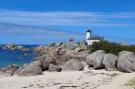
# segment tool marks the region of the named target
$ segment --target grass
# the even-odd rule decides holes
[[[129,81],[126,85],[127,86],[131,86],[135,87],[135,78],[134,78],[130,80]]]

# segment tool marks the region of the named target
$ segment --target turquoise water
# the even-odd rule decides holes
[[[28,63],[32,61],[33,61],[34,57],[35,57],[34,53],[32,49],[32,47],[33,47],[35,46],[26,45],[28,46],[25,45],[26,48],[29,48],[29,51],[14,50],[4,49],[0,49],[0,67],[4,67],[12,64],[24,65],[22,64]]]

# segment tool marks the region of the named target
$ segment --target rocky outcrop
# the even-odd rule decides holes
[[[79,61],[75,59],[71,59],[67,61],[62,68],[63,71],[67,70],[76,71],[82,71],[84,68],[83,63],[82,63]]]
[[[26,48],[20,45],[16,45],[12,43],[10,44],[8,44],[1,48],[5,49],[16,50],[28,51],[28,48]]]
[[[18,74],[20,76],[29,76],[42,75],[42,69],[40,61],[36,60],[38,61],[35,61],[29,64],[28,66],[21,70],[20,71]]]
[[[124,51],[119,53],[119,58],[118,62],[117,67],[119,71],[131,73],[131,72],[135,72],[135,54],[132,52]]]
[[[91,54],[89,54],[86,58],[86,63],[91,67],[92,66],[96,69],[100,69],[105,67],[103,63],[105,52],[103,50],[99,50]]]
[[[77,44],[73,42],[67,42],[69,43],[58,44],[60,45],[46,46],[39,46],[34,49],[35,53],[40,57],[38,59],[42,58],[43,55],[45,57],[46,56],[56,61],[57,64],[62,65],[67,61],[70,59],[72,59],[85,60],[87,55],[88,55],[88,52],[90,51],[88,51],[86,46],[84,42],[84,45],[83,43]]]
[[[118,57],[112,54],[106,54],[104,57],[103,64],[105,65],[105,69],[109,71],[113,71],[117,70],[117,67]]]

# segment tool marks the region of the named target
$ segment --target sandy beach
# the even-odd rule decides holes
[[[0,80],[0,89],[131,89],[131,87],[125,86],[126,82],[128,82],[128,80],[134,77],[135,77],[135,73],[123,73],[116,71],[111,71],[111,72],[103,70],[91,70],[87,71],[74,71],[56,72],[44,72],[44,75],[35,76],[29,77],[16,77],[18,76],[2,78]]]

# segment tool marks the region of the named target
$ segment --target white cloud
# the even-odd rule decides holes
[[[45,26],[78,26],[126,26],[130,27],[135,25],[135,24],[130,22],[130,23],[126,20],[128,19],[132,20],[135,19],[135,12],[124,12],[112,13],[94,12],[33,12],[19,11],[1,10],[0,11],[0,22],[3,23],[11,23],[24,25],[28,25]]]

